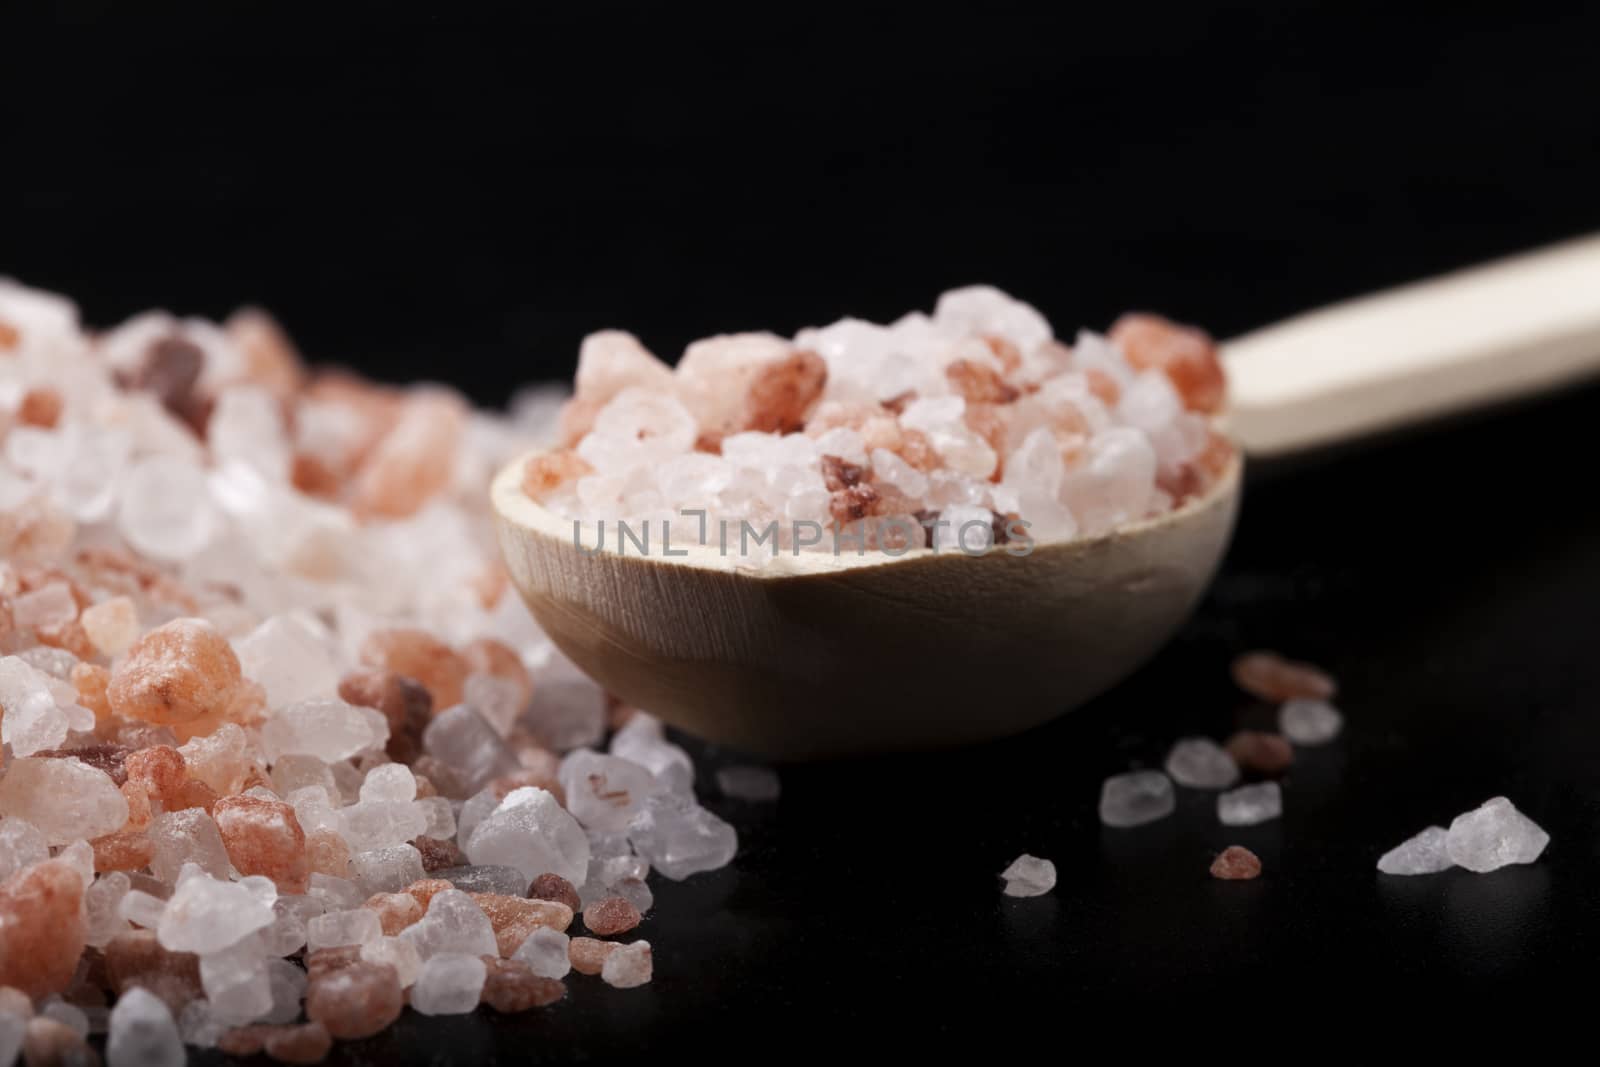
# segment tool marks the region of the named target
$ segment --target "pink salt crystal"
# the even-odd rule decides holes
[[[320,1021],[294,1025],[274,1026],[263,1042],[264,1051],[268,1057],[281,1063],[304,1065],[320,1063],[328,1056],[332,1046],[332,1035]]]
[[[591,473],[593,469],[590,464],[569,449],[558,449],[536,455],[525,464],[522,483],[523,493],[536,502],[541,502],[563,486]]]
[[[1155,315],[1132,313],[1120,317],[1109,331],[1109,339],[1117,344],[1132,368],[1160,370],[1169,378],[1189,410],[1212,414],[1222,411],[1225,401],[1226,381],[1216,344],[1204,331],[1177,324]]]
[[[527,894],[529,898],[546,900],[564,904],[575,914],[582,910],[580,895],[569,881],[554,873],[544,873],[535,878]]]
[[[355,671],[341,679],[338,689],[340,698],[353,705],[373,708],[383,714],[389,726],[389,738],[386,744],[386,752],[394,761],[411,763],[421,751],[421,736],[431,717],[433,698],[421,683],[390,670],[372,668]]]
[[[243,680],[238,659],[226,638],[203,620],[187,618],[174,620],[145,634],[130,647],[124,660],[113,675],[108,690],[109,703],[116,714],[155,723],[180,724],[228,711]]]
[[[1217,856],[1210,868],[1210,872],[1213,877],[1224,880],[1250,880],[1259,876],[1262,869],[1261,861],[1253,852],[1241,846],[1230,846]]]
[[[491,675],[508,683],[515,687],[517,707],[525,707],[532,696],[533,684],[528,671],[520,655],[508,645],[492,638],[479,638],[462,647],[460,654],[471,672]]]
[[[422,918],[425,911],[416,898],[408,893],[376,893],[364,903],[363,907],[377,912],[383,934],[392,937]]]
[[[390,966],[360,961],[358,948],[355,960],[338,969],[312,977],[307,988],[305,1012],[310,1019],[323,1025],[329,1034],[341,1040],[354,1040],[373,1036],[389,1026],[399,1017],[404,1005],[403,992],[395,972]]]
[[[73,667],[70,677],[71,684],[76,688],[77,703],[93,712],[98,720],[107,719],[111,713],[107,693],[110,677],[109,669],[96,664],[80,662]]]
[[[1294,756],[1292,747],[1286,739],[1276,734],[1247,730],[1237,732],[1229,738],[1224,746],[1227,752],[1241,768],[1269,776],[1284,773],[1293,762]]]
[[[827,381],[827,363],[815,352],[800,350],[765,365],[756,372],[747,389],[742,430],[783,434],[799,432],[804,426],[806,417],[821,396]]]
[[[573,970],[585,975],[595,975],[600,974],[609,955],[620,946],[616,943],[598,940],[590,937],[573,937],[569,944],[569,957]]]
[[[220,798],[214,806],[213,815],[232,864],[241,875],[265,875],[276,884],[280,892],[297,894],[304,893],[308,887],[309,870],[305,835],[291,806],[284,802],[256,796],[237,795]]]
[[[86,634],[100,655],[115,656],[126,650],[138,638],[139,626],[137,612],[131,599],[126,596],[117,596],[85,608],[79,617]]]
[[[435,712],[451,708],[460,703],[468,670],[465,661],[447,645],[427,632],[415,629],[399,628],[373,631],[361,647],[361,661],[369,666],[380,667],[415,680],[429,692]]]
[[[425,837],[417,837],[412,843],[421,854],[424,871],[429,872],[467,865],[467,858],[454,841]]]
[[[535,975],[529,967],[519,961],[484,956],[483,960],[488,970],[480,1001],[503,1014],[514,1014],[555,1003],[564,998],[566,991],[564,984],[558,980]]]
[[[672,369],[643,347],[634,336],[622,331],[606,330],[585,337],[580,347],[575,383],[575,395],[560,411],[559,438],[566,445],[575,445],[592,427],[596,415],[609,401],[626,388],[639,387],[670,394],[674,386]]]
[[[454,883],[441,879],[423,879],[410,884],[404,891],[414,897],[425,911],[429,906],[434,895],[443,891],[455,889]]]
[[[489,919],[496,937],[497,947],[502,956],[512,956],[534,929],[545,926],[563,932],[570,926],[574,913],[567,905],[557,902],[486,893],[471,893],[471,897]]]
[[[305,961],[308,978],[313,981],[362,961],[363,945],[343,945],[316,949],[306,953]]]
[[[1237,685],[1244,690],[1267,701],[1280,702],[1299,697],[1326,700],[1336,695],[1337,685],[1329,675],[1313,665],[1288,660],[1269,650],[1241,654],[1232,664],[1232,675]]]
[[[134,929],[116,935],[103,947],[103,953],[107,983],[112,992],[119,995],[134,987],[145,988],[165,1002],[176,1016],[186,1003],[204,995],[199,968],[199,957],[192,953],[171,951],[160,945],[154,930]]]
[[[291,399],[302,385],[305,374],[303,362],[290,339],[281,327],[268,313],[256,308],[245,308],[233,313],[223,325],[228,337],[245,356],[245,378],[264,387],[283,400]]]
[[[436,389],[418,390],[405,399],[394,426],[382,439],[357,474],[350,504],[357,514],[401,519],[417,512],[429,498],[447,486],[453,474],[456,455],[466,424],[466,406],[457,395]]]
[[[20,565],[49,565],[61,559],[68,549],[78,529],[72,517],[44,496],[34,496],[11,510],[0,513],[0,557]]]
[[[142,870],[151,863],[153,856],[152,842],[144,831],[128,831],[102,836],[91,841],[94,857],[94,864],[96,872]]]
[[[48,429],[55,429],[63,410],[63,400],[59,391],[49,386],[35,386],[28,389],[23,395],[17,411],[17,421],[22,425]]]
[[[0,884],[0,985],[12,986],[35,997],[63,991],[70,983],[87,940],[87,928],[81,907],[84,885],[81,875],[68,863],[59,859],[40,862],[13,875]]]
[[[192,738],[182,745],[180,750],[190,775],[218,794],[230,794],[242,791],[253,767],[250,738],[237,723],[224,723],[211,733]]]
[[[620,897],[607,897],[589,904],[583,911],[584,925],[593,933],[600,936],[610,936],[632,930],[640,924],[641,917],[637,908],[627,900]]]
[[[29,1020],[26,1027],[23,1049],[23,1061],[26,1067],[83,1067],[97,1058],[83,1036],[70,1026],[54,1018],[41,1015]]]
[[[951,362],[944,370],[954,392],[960,395],[970,404],[1006,404],[1015,401],[1020,396],[1018,389],[1007,383],[999,372],[987,365],[970,360],[962,359]]]
[[[153,745],[129,753],[123,760],[125,782],[144,796],[146,801],[158,801],[164,811],[180,810],[185,787],[188,781],[186,762],[177,749],[164,745]],[[132,791],[125,788],[123,794],[128,795]]]
[[[306,852],[308,871],[340,878],[349,878],[350,851],[347,843],[337,831],[321,827],[306,834]]]

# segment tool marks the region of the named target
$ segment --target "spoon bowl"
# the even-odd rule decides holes
[[[1090,539],[1035,544],[1028,555],[1012,555],[999,546],[979,555],[919,548],[900,554],[817,551],[779,554],[758,569],[742,568],[713,546],[674,546],[672,553],[596,549],[592,525],[577,546],[573,522],[541,507],[521,489],[525,456],[500,471],[491,487],[499,538],[510,575],[538,622],[564,654],[614,695],[700,737],[778,759],[802,759],[959,745],[1014,734],[1057,717],[1113,685],[1152,655],[1187,617],[1210,581],[1228,544],[1238,506],[1242,465],[1237,458],[1205,494],[1168,513]]]

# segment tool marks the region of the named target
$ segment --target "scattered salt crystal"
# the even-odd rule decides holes
[[[648,799],[628,827],[628,838],[635,848],[653,867],[669,879],[682,880],[696,873],[718,869],[730,863],[737,851],[737,834],[733,827],[689,798],[672,794],[656,794]]]
[[[263,686],[269,708],[278,708],[304,701],[314,701],[336,691],[340,676],[339,665],[330,648],[326,636],[304,619],[293,615],[279,615],[266,620],[235,645],[243,673]]]
[[[633,988],[649,983],[653,974],[653,959],[650,942],[640,940],[629,944],[619,945],[607,955],[601,969],[601,975],[606,984],[616,988]]]
[[[1536,861],[1549,843],[1550,836],[1504,797],[1495,797],[1473,810],[1458,816],[1452,822],[1447,833],[1446,846],[1449,859],[1457,865],[1479,873],[1492,871],[1511,864],[1526,864]]]
[[[1252,880],[1260,875],[1262,868],[1260,860],[1253,852],[1241,846],[1230,846],[1217,856],[1210,868],[1211,876],[1221,880]]]
[[[1165,771],[1177,784],[1191,788],[1212,789],[1225,789],[1235,784],[1239,777],[1239,768],[1227,751],[1209,738],[1194,737],[1178,740],[1170,750],[1165,763]]]
[[[1112,776],[1103,783],[1099,806],[1099,816],[1104,825],[1121,828],[1137,827],[1163,818],[1173,813],[1176,804],[1175,793],[1171,780],[1160,771],[1144,770]]]
[[[622,832],[655,788],[655,778],[651,771],[627,760],[586,749],[577,749],[567,755],[560,765],[559,779],[565,793],[566,807],[584,827],[609,832]]]
[[[440,869],[430,873],[429,877],[451,882],[456,888],[469,893],[487,893],[519,897],[526,896],[530,883],[529,878],[515,867],[495,865],[474,865]]]
[[[1275,782],[1266,782],[1244,786],[1219,795],[1217,803],[1218,818],[1223,825],[1242,826],[1254,825],[1279,817],[1282,812],[1282,796],[1280,786]]]
[[[487,974],[486,964],[476,955],[445,953],[426,959],[411,992],[410,1003],[414,1010],[426,1015],[466,1014],[474,1010],[479,1002]]]
[[[161,1000],[141,987],[134,987],[124,992],[111,1012],[106,1057],[108,1067],[183,1067],[186,1056],[178,1029],[169,1010]]]
[[[1057,876],[1053,862],[1024,853],[1012,862],[999,876],[1006,882],[1003,891],[1006,895],[1016,897],[1030,897],[1044,895],[1055,887]]]
[[[464,850],[473,864],[515,866],[531,880],[545,873],[555,873],[572,882],[581,882],[585,877],[589,856],[589,843],[576,819],[547,791],[533,787],[523,787],[510,792],[492,813],[474,828]]]
[[[117,911],[120,918],[148,929],[157,929],[167,904],[165,900],[140,890],[132,889],[122,895],[118,902]]]
[[[199,963],[201,983],[213,1015],[223,1021],[240,1024],[258,1019],[270,1012],[273,1005],[272,989],[266,959],[258,943],[248,940],[215,951],[202,954]]]
[[[768,802],[777,800],[780,792],[780,781],[777,772],[767,767],[748,765],[735,765],[721,768],[716,772],[716,779],[720,793],[727,797],[755,802]]]
[[[126,596],[117,596],[92,605],[84,609],[80,617],[80,621],[88,638],[102,655],[115,656],[126,650],[139,635],[139,622],[134,603]]]
[[[1288,699],[1281,707],[1278,720],[1280,732],[1291,742],[1298,745],[1311,746],[1323,744],[1332,740],[1340,733],[1343,723],[1343,716],[1332,704],[1320,699],[1301,697]]]
[[[512,958],[528,966],[536,975],[553,979],[565,978],[571,968],[569,953],[570,938],[568,934],[546,926],[535,928],[517,949]]]
[[[1382,855],[1377,862],[1377,867],[1380,872],[1393,875],[1419,875],[1439,872],[1454,866],[1447,847],[1448,831],[1443,827],[1431,826]]]
[[[152,845],[151,872],[162,881],[174,885],[185,865],[192,864],[217,879],[228,878],[230,864],[225,845],[214,821],[202,808],[195,807],[157,816],[149,826],[148,835]]]

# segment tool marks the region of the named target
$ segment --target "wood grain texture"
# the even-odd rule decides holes
[[[1238,506],[1240,471],[1237,461],[1207,495],[1166,516],[1092,539],[1040,546],[1023,558],[996,549],[980,556],[920,549],[897,558],[811,552],[781,557],[760,570],[742,570],[714,550],[697,546],[681,559],[613,552],[585,555],[575,547],[572,524],[533,503],[519,487],[524,457],[499,473],[492,490],[500,541],[511,576],[539,623],[562,651],[612,693],[694,734],[774,758],[798,759],[955,745],[1016,733],[1068,711],[1111,685],[1151,655],[1184,620],[1205,589],[1227,545]]]

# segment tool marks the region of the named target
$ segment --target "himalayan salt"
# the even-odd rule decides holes
[[[655,791],[655,777],[649,770],[627,760],[583,749],[576,749],[561,762],[560,781],[566,795],[566,807],[585,828],[610,832],[623,831],[651,793]]]
[[[413,629],[377,630],[368,637],[361,650],[362,662],[415,680],[429,692],[435,708],[446,709],[460,703],[468,671],[467,663],[451,648],[427,632]]]
[[[489,675],[510,684],[514,691],[514,703],[519,709],[525,707],[533,695],[533,684],[532,679],[520,655],[506,643],[492,638],[478,638],[462,647],[460,654],[470,672]]]
[[[413,843],[421,856],[425,872],[433,872],[466,866],[466,857],[454,841],[446,839],[436,839],[430,836],[423,836],[415,839]]]
[[[571,969],[581,974],[592,975],[600,974],[606,960],[613,951],[620,947],[617,943],[602,941],[587,937],[572,937],[569,943],[569,957]]]
[[[486,976],[481,995],[482,1002],[501,1014],[514,1014],[555,1003],[564,998],[566,990],[564,984],[554,978],[537,975],[525,964],[516,960],[505,960],[485,957]]]
[[[633,988],[649,983],[653,974],[653,958],[650,943],[642,940],[615,946],[615,950],[606,955],[601,968],[601,976],[607,985],[620,989]]]
[[[350,858],[351,874],[363,898],[378,892],[396,892],[423,877],[420,853],[409,845],[403,844],[353,854]]]
[[[455,953],[473,956],[498,955],[498,943],[491,921],[480,907],[469,895],[452,888],[435,894],[430,900],[423,918],[405,928],[399,936],[413,944],[424,962],[436,955]]]
[[[163,724],[183,724],[207,715],[225,713],[235,701],[242,678],[239,662],[227,640],[203,620],[186,618],[174,620],[145,634],[132,645],[112,677],[107,696],[117,715]]]
[[[1287,701],[1279,708],[1279,728],[1284,737],[1295,745],[1312,746],[1326,743],[1337,737],[1343,726],[1343,716],[1332,704],[1322,700],[1298,697]]]
[[[362,467],[354,484],[351,506],[359,514],[401,518],[412,515],[432,496],[449,483],[465,422],[465,405],[454,395],[438,389],[413,392],[402,405],[397,420]]]
[[[1226,751],[1240,768],[1264,775],[1282,775],[1294,761],[1294,754],[1288,740],[1280,735],[1244,729],[1233,734],[1224,745]]]
[[[679,795],[657,794],[650,797],[628,826],[628,838],[636,850],[657,870],[670,879],[681,880],[701,871],[716,870],[730,863],[737,851],[737,833],[731,825],[691,800]]]
[[[147,801],[154,801],[168,811],[180,810],[183,806],[188,778],[186,762],[178,749],[168,745],[150,745],[127,754],[122,761],[122,771],[125,782],[132,783]],[[130,790],[124,789],[124,796],[128,795]]]
[[[426,752],[449,769],[466,793],[476,793],[497,776],[512,772],[519,767],[516,757],[493,727],[468,706],[462,705],[446,710],[435,716],[422,735],[422,743]]]
[[[465,849],[473,864],[505,864],[521,870],[530,880],[544,873],[556,873],[571,882],[582,881],[586,875],[589,852],[588,841],[578,823],[547,790],[522,787],[509,793],[495,810],[474,829]]]
[[[499,865],[468,865],[439,869],[433,871],[434,877],[451,882],[455,887],[469,893],[501,895],[515,897],[526,897],[530,882],[518,868]]]
[[[25,756],[57,748],[67,737],[69,725],[55,698],[50,676],[30,665],[17,656],[0,657],[0,740],[10,746],[14,755]]]
[[[349,876],[351,852],[343,837],[335,830],[319,828],[306,832],[306,856],[308,869],[315,875],[319,874],[343,879]]]
[[[191,808],[158,816],[147,830],[152,849],[151,871],[159,880],[175,885],[183,868],[190,863],[214,878],[224,879],[228,878],[230,861],[226,846],[214,820],[203,809]]]
[[[1244,654],[1235,659],[1231,669],[1234,680],[1241,689],[1264,700],[1279,703],[1298,697],[1326,701],[1336,695],[1337,687],[1333,679],[1320,669],[1309,664],[1286,660],[1275,652],[1259,651]]]
[[[108,656],[119,655],[132,645],[139,635],[139,622],[136,608],[128,596],[117,596],[97,603],[83,610],[80,619],[86,634],[100,654]]]
[[[306,953],[305,962],[308,981],[313,981],[348,967],[363,959],[363,946],[350,945],[322,949]]]
[[[39,862],[0,882],[0,986],[11,986],[35,997],[63,991],[68,986],[87,940],[87,925],[81,908],[85,884],[81,875],[62,859]]]
[[[41,1014],[27,1022],[23,1051],[24,1061],[28,1067],[76,1067],[93,1063],[98,1059],[82,1034],[66,1023]]]
[[[307,923],[307,947],[312,951],[322,948],[346,945],[361,945],[387,934],[376,911],[364,907],[357,909],[327,912],[312,919]]]
[[[756,802],[770,802],[779,799],[780,785],[778,774],[770,768],[748,765],[735,765],[717,769],[716,780],[719,791],[728,798]]]
[[[617,897],[608,897],[588,905],[583,912],[584,925],[597,936],[606,937],[625,932],[638,926],[641,918],[638,909],[624,899]]]
[[[60,845],[81,839],[92,839],[120,830],[127,821],[129,812],[127,801],[107,774],[72,758],[28,758],[13,759],[0,783],[0,814],[26,820],[42,834],[47,844]]]
[[[235,645],[243,673],[263,686],[268,708],[275,708],[328,695],[339,681],[338,663],[324,633],[310,621],[295,615],[276,615],[264,621]]]
[[[1251,880],[1259,877],[1262,867],[1260,859],[1248,849],[1241,846],[1230,846],[1217,856],[1210,868],[1211,875],[1215,878],[1223,880]]]
[[[366,962],[388,966],[393,969],[402,987],[409,988],[414,984],[421,971],[422,960],[414,944],[410,941],[395,936],[385,936],[363,943],[360,947],[360,958]]]
[[[233,865],[242,875],[262,875],[270,878],[283,893],[304,893],[307,887],[309,874],[304,834],[291,807],[280,801],[248,796],[232,796],[218,799],[213,811],[213,817]]]
[[[270,880],[259,877],[247,878],[239,882],[228,882],[211,877],[195,867],[186,867],[173,894],[162,914],[157,931],[160,944],[168,950],[203,954],[228,948],[250,934],[271,924],[274,919],[273,904],[277,894]]]
[[[1430,826],[1382,855],[1377,862],[1377,867],[1380,872],[1393,875],[1418,875],[1434,873],[1449,869],[1455,865],[1448,851],[1448,832],[1444,827]]]
[[[191,738],[180,747],[188,773],[218,794],[226,794],[240,792],[254,765],[250,740],[245,731],[236,723],[223,723],[209,734]]]
[[[122,995],[111,1012],[106,1051],[106,1067],[184,1067],[186,1056],[182,1040],[172,1014],[166,1004],[143,988],[134,988]]]
[[[1126,773],[1109,778],[1103,783],[1099,807],[1100,820],[1107,826],[1122,828],[1135,827],[1159,820],[1171,814],[1175,808],[1175,794],[1171,780],[1160,771],[1146,770]]]
[[[351,704],[376,709],[384,715],[390,731],[386,751],[390,758],[404,762],[414,762],[421,749],[423,732],[432,718],[433,700],[429,692],[420,683],[391,671],[373,668],[353,672],[340,680],[337,691],[340,698]]]
[[[321,1023],[332,1037],[341,1040],[356,1040],[372,1036],[384,1030],[398,1018],[404,1005],[402,989],[394,970],[388,966],[356,960],[330,972],[312,976],[307,989],[305,1012],[310,1020]]]
[[[357,708],[338,699],[315,699],[298,702],[276,710],[261,726],[261,743],[273,759],[288,755],[306,755],[331,763],[349,758],[367,750],[382,746],[387,739],[387,723],[381,714],[369,708]]]
[[[95,870],[100,872],[145,869],[154,859],[153,845],[147,833],[135,831],[103,836],[92,841]]]
[[[410,1003],[413,1009],[424,1015],[464,1014],[473,1011],[479,1003],[487,977],[487,969],[483,960],[477,956],[443,952],[426,960],[410,995]]]
[[[514,959],[524,964],[535,974],[546,978],[557,979],[564,978],[571,969],[570,936],[561,931],[547,926],[533,929],[513,954]]]
[[[407,893],[376,893],[363,904],[363,908],[371,911],[377,918],[382,935],[397,936],[404,929],[422,918],[424,910],[416,898]]]
[[[1282,793],[1277,782],[1265,782],[1246,786],[1218,795],[1217,807],[1219,820],[1223,825],[1238,826],[1254,825],[1279,817],[1282,812]]]
[[[564,904],[575,913],[583,910],[579,895],[570,881],[554,873],[545,873],[534,879],[527,894],[530,898],[547,900]]]
[[[23,818],[9,816],[0,818],[0,881],[8,878],[15,873],[50,858],[49,843],[37,827]]]
[[[1451,861],[1458,866],[1480,873],[1492,871],[1508,865],[1532,863],[1538,859],[1550,841],[1550,836],[1504,797],[1495,797],[1473,810],[1456,817],[1448,828],[1446,850]]]
[[[1191,788],[1226,789],[1235,784],[1239,777],[1239,768],[1227,751],[1209,738],[1196,737],[1182,739],[1175,743],[1167,756],[1164,766],[1166,772],[1177,784]]]
[[[27,1015],[0,1010],[0,1063],[9,1066],[15,1062],[25,1043],[27,1027],[32,1008],[29,1003]],[[0,343],[6,339],[4,333],[0,332]]]
[[[120,995],[135,987],[148,988],[177,1012],[186,1003],[202,995],[198,956],[191,953],[169,951],[161,946],[155,933],[149,930],[131,930],[113,937],[103,948],[107,978],[112,992]]]
[[[434,878],[418,879],[405,887],[405,892],[414,897],[425,910],[429,907],[434,896],[441,892],[457,888],[449,882]]]
[[[1057,877],[1055,865],[1050,861],[1023,853],[1000,874],[1005,883],[1003,891],[1009,897],[1030,897],[1044,895],[1054,888]]]
[[[1226,387],[1223,370],[1215,342],[1202,331],[1173,323],[1157,316],[1145,314],[1127,314],[1118,319],[1107,335],[1121,350],[1133,368],[1159,370],[1167,376],[1183,397],[1186,406],[1193,410],[1210,413],[1219,412],[1223,407]]]

